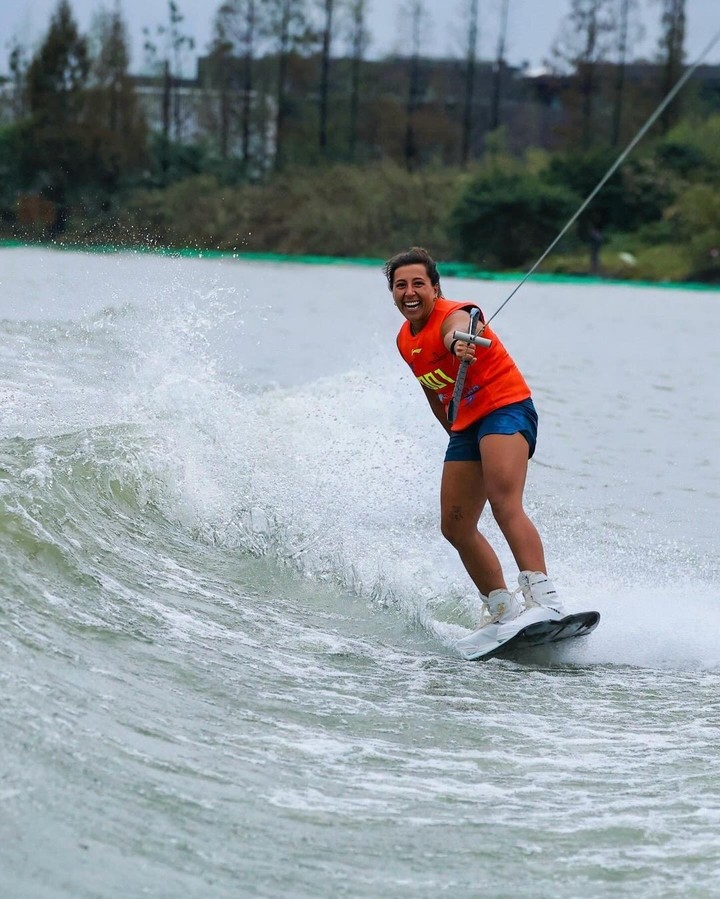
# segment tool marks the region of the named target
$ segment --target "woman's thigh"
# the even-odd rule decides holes
[[[484,488],[491,506],[498,504],[522,505],[522,499],[528,470],[528,442],[522,434],[516,433],[511,435],[497,434],[488,434],[480,440]]]
[[[482,463],[473,461],[452,461],[444,463],[441,485],[441,522],[443,533],[447,536],[449,532],[458,533],[464,530],[475,530],[487,498]]]

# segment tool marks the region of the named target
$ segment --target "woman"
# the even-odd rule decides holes
[[[542,542],[536,529],[524,511],[522,501],[529,459],[534,453],[537,430],[537,416],[526,381],[492,329],[482,325],[482,335],[492,341],[490,348],[477,348],[474,344],[453,338],[453,331],[468,332],[473,304],[443,299],[436,264],[426,250],[415,247],[388,260],[384,269],[395,304],[406,320],[397,337],[399,351],[419,381],[433,412],[450,436],[441,482],[441,530],[446,539],[455,547],[483,602],[484,626],[456,644],[468,660],[483,654],[490,642],[495,645],[528,624],[541,620],[559,620],[566,613],[547,574]],[[477,526],[486,501],[519,567],[519,589],[509,592],[498,557]],[[465,384],[453,423],[449,424],[447,414],[461,360],[469,360]]]

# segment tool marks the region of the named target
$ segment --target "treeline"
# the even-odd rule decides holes
[[[427,242],[437,255],[492,268],[519,268],[536,259],[682,73],[684,60],[685,0],[660,0],[661,40],[653,62],[631,62],[639,33],[638,0],[569,0],[569,13],[552,49],[556,70],[538,79],[521,79],[504,61],[508,0],[501,3],[497,57],[490,65],[477,58],[478,0],[464,2],[467,45],[457,60],[433,61],[422,57],[424,0],[412,0],[406,6],[407,54],[387,60],[367,61],[367,2],[358,0],[228,0],[215,13],[213,41],[194,81],[181,74],[194,44],[176,2],[169,0],[167,22],[144,33],[152,77],[136,78],[129,73],[128,31],[119,8],[99,12],[89,35],[80,34],[68,0],[59,0],[43,42],[32,54],[18,45],[12,48],[0,141],[0,213],[4,234],[88,242],[135,243],[349,256],[380,256],[409,243]],[[639,277],[716,279],[720,271],[720,120],[712,115],[713,102],[695,87],[668,106],[650,136],[609,183],[550,262],[557,269]]]

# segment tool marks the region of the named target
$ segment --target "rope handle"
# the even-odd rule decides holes
[[[456,418],[462,396],[467,370],[470,363],[470,359],[463,359],[459,368],[452,397],[448,407],[448,421],[451,426]],[[468,333],[456,331],[453,332],[453,338],[466,341],[480,346],[487,347],[491,346],[491,340],[476,335],[480,313],[480,309],[474,308],[470,315],[470,325]]]

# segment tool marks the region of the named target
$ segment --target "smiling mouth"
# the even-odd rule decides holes
[[[419,308],[421,305],[420,301],[413,301],[409,302],[405,301],[403,304],[406,309],[413,310]]]

